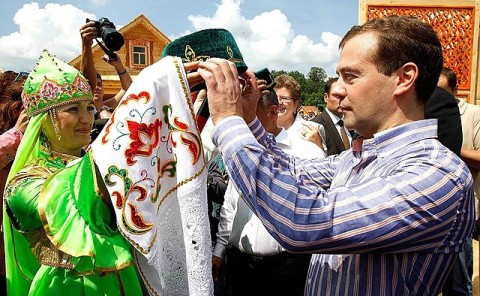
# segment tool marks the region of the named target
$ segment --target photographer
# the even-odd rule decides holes
[[[102,59],[114,67],[119,77],[122,89],[112,98],[105,101],[103,99],[103,82],[96,70],[94,62],[92,49],[93,39],[98,38],[98,22],[90,20],[90,21],[82,25],[80,29],[80,33],[82,38],[82,47],[81,70],[89,82],[90,86],[94,92],[94,100],[95,106],[98,112],[98,119],[108,118],[132,82],[131,77],[124,66],[119,56],[113,52],[109,55],[105,54]]]

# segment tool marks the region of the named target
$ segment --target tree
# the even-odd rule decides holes
[[[308,75],[308,79],[314,82],[319,83],[323,83],[327,80],[328,76],[324,69],[323,68],[315,67],[311,67]]]

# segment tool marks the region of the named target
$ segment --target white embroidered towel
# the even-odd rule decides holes
[[[91,147],[95,161],[106,184],[114,206],[119,230],[135,248],[138,270],[151,295],[213,295],[213,283],[211,273],[211,244],[207,211],[205,160],[202,151],[202,145],[194,116],[190,93],[181,59],[170,57],[166,57],[141,71],[124,96],[110,119]]]

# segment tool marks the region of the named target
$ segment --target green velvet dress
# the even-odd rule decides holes
[[[15,252],[6,255],[15,257],[13,261],[23,279],[16,283],[30,282],[30,287],[24,287],[29,295],[142,295],[138,276],[133,262],[132,247],[117,230],[114,214],[109,201],[102,196],[96,186],[94,165],[90,153],[85,154],[82,158],[74,159],[70,156],[48,153],[41,151],[39,156],[29,163],[10,180],[5,192],[5,201],[13,232],[20,234],[28,241],[28,250],[31,254],[22,253],[21,240],[13,241]],[[26,255],[34,259],[25,261]],[[15,294],[25,294],[16,289]],[[16,285],[14,277],[11,284]]]

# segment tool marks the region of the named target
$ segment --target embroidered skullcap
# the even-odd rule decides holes
[[[272,75],[268,68],[264,68],[254,72],[254,73],[257,79],[261,79],[266,81],[267,83],[267,89],[271,91],[272,91],[276,84]]]
[[[77,101],[88,100],[93,100],[93,95],[90,87],[86,79],[80,71],[52,55],[46,50],[44,50],[38,62],[26,80],[24,84],[22,95],[22,101],[29,117],[59,106]]]
[[[248,68],[243,59],[242,55],[232,34],[228,31],[224,29],[205,29],[179,38],[174,40],[165,47],[162,53],[162,57],[169,56],[174,56],[181,57],[183,62],[205,61],[210,58],[222,58],[235,63],[239,74],[245,72]]]

